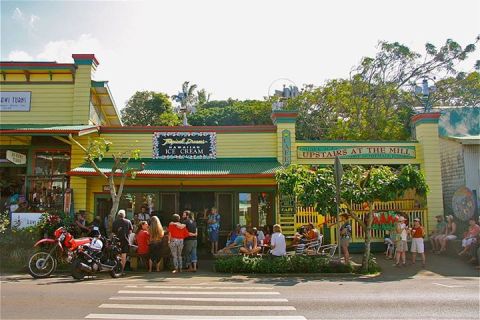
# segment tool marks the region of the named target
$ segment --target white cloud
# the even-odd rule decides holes
[[[34,31],[36,27],[36,23],[40,20],[40,17],[36,15],[32,14],[29,16],[25,14],[18,7],[13,11],[12,18],[13,20],[17,22],[30,32]]]
[[[9,61],[31,61],[35,59],[31,56],[31,55],[24,51],[20,50],[14,50],[9,53],[8,58]]]
[[[101,54],[103,50],[102,46],[99,40],[89,34],[81,34],[78,39],[74,40],[65,40],[51,41],[46,44],[42,50],[36,57],[39,60],[44,60],[66,62],[71,62],[71,57],[72,53],[90,53]]]

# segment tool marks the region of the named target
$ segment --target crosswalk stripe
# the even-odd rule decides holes
[[[186,286],[172,285],[161,285],[163,286],[149,285],[140,286],[136,285],[129,285],[124,287],[129,288],[138,288],[161,289],[191,289],[214,290],[242,290],[247,289],[250,287],[232,286],[204,286],[190,285]],[[255,287],[255,290],[269,290],[273,289],[273,287]]]
[[[302,316],[235,316],[204,316],[182,315],[157,315],[135,314],[90,314],[85,317],[88,319],[114,319],[137,320],[306,320],[306,318]]]
[[[161,301],[182,301],[205,302],[288,302],[288,299],[282,298],[212,298],[206,297],[202,298],[184,297],[162,297],[142,296],[138,297],[138,296],[120,296],[116,297],[112,297],[108,299],[113,300],[136,301],[150,300]]]
[[[117,293],[124,294],[156,294],[179,295],[279,295],[279,292],[252,292],[248,291],[242,292],[235,292],[213,291],[171,291],[149,290],[121,290]]]
[[[98,308],[125,309],[135,309],[166,310],[195,310],[218,311],[296,311],[295,307],[291,306],[254,306],[222,305],[163,305],[141,304],[101,304]]]

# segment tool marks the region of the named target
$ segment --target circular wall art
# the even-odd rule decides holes
[[[475,209],[475,203],[474,197],[472,192],[469,188],[465,187],[460,187],[454,194],[452,200],[452,206],[454,214],[457,218],[463,221],[468,221],[469,218],[473,217]]]

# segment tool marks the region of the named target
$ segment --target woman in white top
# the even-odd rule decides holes
[[[271,237],[271,246],[270,244],[271,249],[270,253],[274,256],[285,256],[286,254],[286,245],[285,236],[280,232],[282,232],[281,227],[278,223],[273,226],[273,232],[274,232]]]

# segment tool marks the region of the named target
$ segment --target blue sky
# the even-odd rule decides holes
[[[97,80],[109,80],[111,89],[119,107],[137,90],[152,90],[175,94],[183,81],[188,80],[211,92],[213,99],[234,98],[261,98],[268,94],[268,88],[275,79],[288,78],[299,86],[306,83],[321,84],[328,79],[345,77],[362,56],[373,55],[378,40],[399,41],[422,53],[426,41],[440,45],[449,37],[464,45],[472,41],[480,32],[480,1],[467,0],[451,1],[415,0],[393,1],[367,0],[360,1],[268,0],[179,0],[175,1],[81,1],[1,1],[1,60],[30,60],[71,62],[71,53],[95,53],[100,62],[96,76]],[[475,60],[480,58],[479,50],[461,69],[471,71]]]

